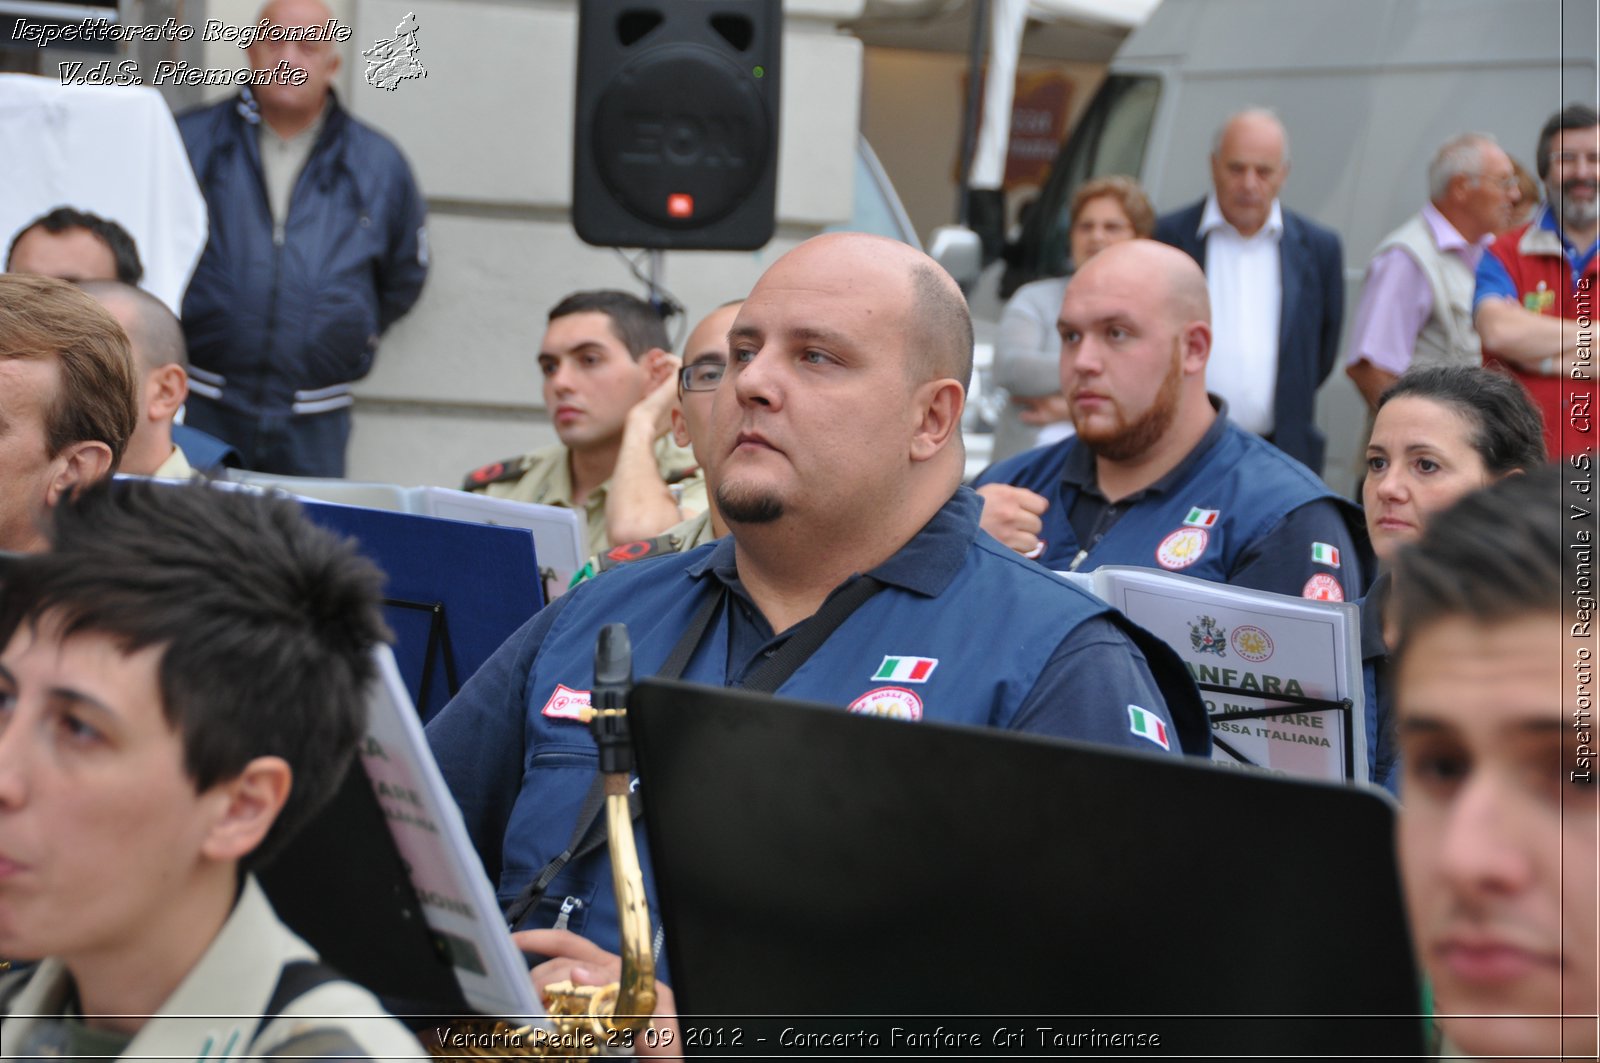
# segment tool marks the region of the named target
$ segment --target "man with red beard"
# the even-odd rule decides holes
[[[1078,435],[995,464],[974,483],[985,500],[982,527],[1013,548],[1052,569],[1086,571],[1105,564],[1155,566],[1204,579],[1323,600],[1353,600],[1364,591],[1368,566],[1359,510],[1334,494],[1305,466],[1227,420],[1225,403],[1206,392],[1205,373],[1211,350],[1210,309],[1204,275],[1192,258],[1151,240],[1136,240],[1105,249],[1081,269],[1067,289],[1058,323],[1062,344],[1061,376]]]

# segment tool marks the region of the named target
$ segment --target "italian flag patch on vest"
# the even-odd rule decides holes
[[[871,676],[871,680],[877,680],[910,683],[925,683],[938,664],[938,659],[921,657],[899,656],[885,656],[878,670]]]

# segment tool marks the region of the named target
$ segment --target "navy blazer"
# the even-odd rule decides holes
[[[1337,233],[1285,208],[1282,212],[1284,229],[1280,243],[1282,306],[1280,321],[1278,370],[1274,396],[1274,444],[1320,475],[1323,465],[1326,440],[1314,421],[1316,392],[1336,364],[1342,325],[1344,290],[1341,244]],[[1185,251],[1205,269],[1205,246],[1198,233],[1205,200],[1158,218],[1155,239]]]

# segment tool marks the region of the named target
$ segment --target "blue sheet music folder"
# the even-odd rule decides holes
[[[306,513],[315,523],[357,540],[365,554],[387,573],[385,617],[396,636],[395,655],[402,675],[424,722],[431,718],[494,651],[544,604],[532,534],[528,530],[469,523],[412,514],[301,500]]]

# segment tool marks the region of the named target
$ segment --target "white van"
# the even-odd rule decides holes
[[[1378,241],[1426,201],[1426,167],[1438,144],[1457,132],[1480,131],[1495,135],[1507,152],[1532,170],[1536,133],[1547,118],[1569,101],[1596,102],[1596,5],[1594,0],[1167,0],[1124,42],[1098,92],[1066,142],[1000,277],[987,275],[972,297],[975,316],[996,319],[1002,298],[1026,281],[1064,272],[1067,250],[1067,208],[1076,186],[1088,177],[1117,173],[1137,175],[1161,213],[1185,206],[1209,191],[1208,157],[1216,129],[1230,113],[1249,106],[1269,106],[1282,118],[1290,137],[1291,171],[1281,196],[1285,205],[1337,231],[1343,240],[1346,281],[1346,336],[1366,264]],[[1318,421],[1329,438],[1325,480],[1345,493],[1357,482],[1366,421],[1364,404],[1338,368],[1319,394]]]

